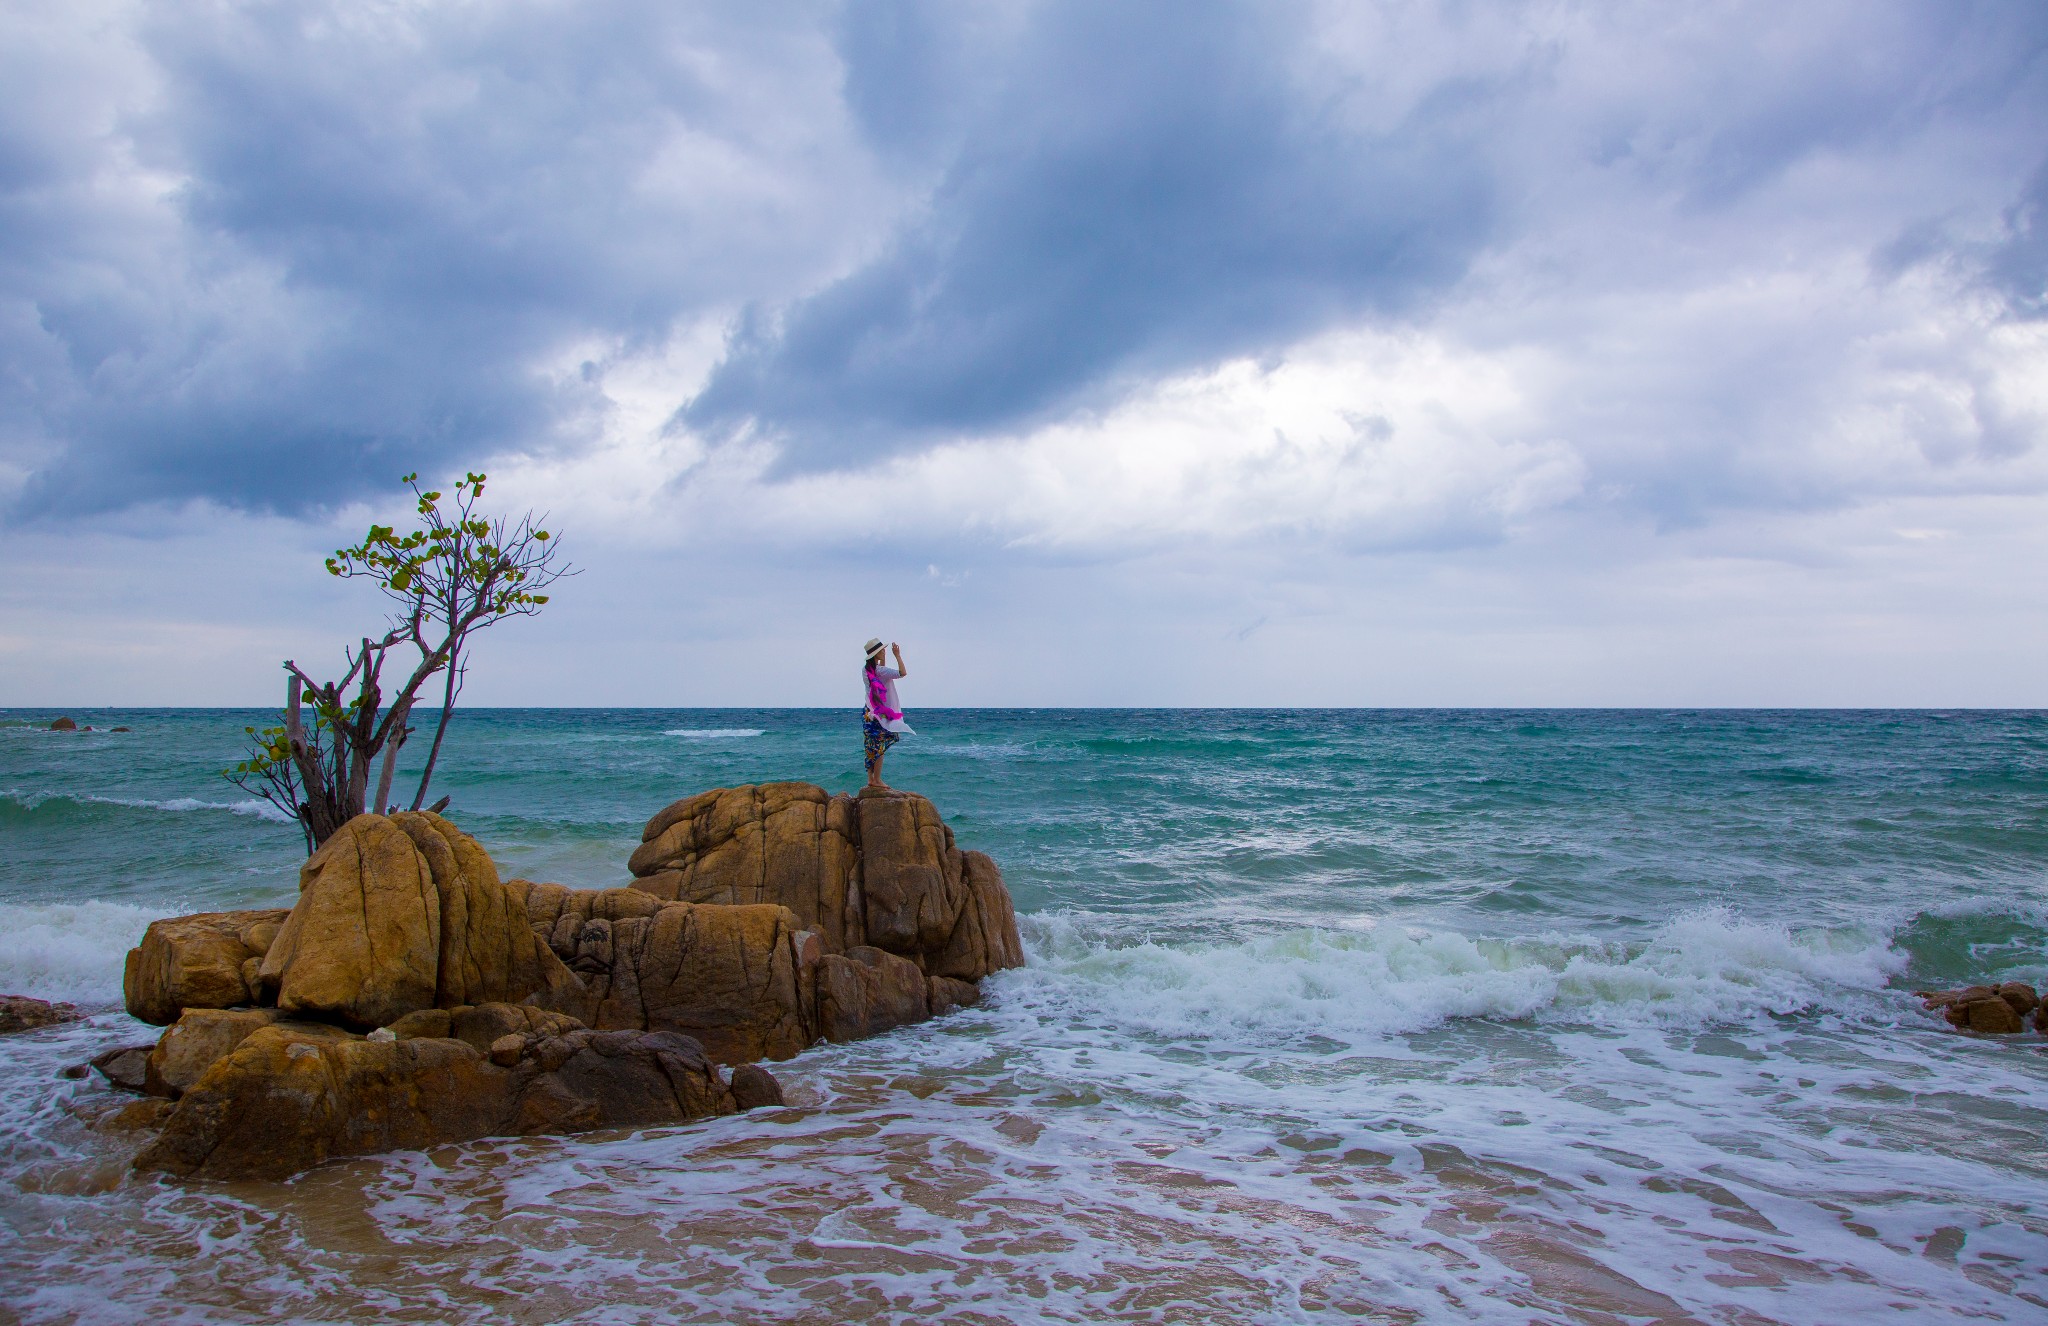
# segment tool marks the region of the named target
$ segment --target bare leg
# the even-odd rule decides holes
[[[886,747],[877,755],[873,767],[869,770],[868,786],[880,788],[886,786],[882,779],[882,768],[886,755]]]

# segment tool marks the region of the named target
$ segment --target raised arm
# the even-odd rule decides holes
[[[907,678],[908,674],[899,645],[892,641],[891,647],[895,660],[899,678]]]

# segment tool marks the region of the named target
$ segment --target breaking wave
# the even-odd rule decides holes
[[[0,803],[7,803],[20,812],[34,813],[47,806],[55,807],[101,805],[175,813],[199,811],[222,811],[283,824],[297,823],[293,818],[267,802],[254,798],[231,802],[212,802],[189,797],[166,799],[120,798],[86,794],[8,791],[0,794]]]
[[[691,740],[714,740],[758,737],[765,734],[765,729],[751,728],[717,728],[713,729],[672,729],[664,730],[663,735]]]
[[[149,923],[168,912],[165,908],[101,901],[73,903],[0,903],[0,992],[79,1004],[89,1008],[121,1004],[123,963],[127,950],[137,944]]]
[[[1717,908],[1674,918],[1645,943],[1553,936],[1500,939],[1390,927],[1358,932],[1299,929],[1228,944],[1166,945],[1105,939],[1098,918],[1070,912],[1024,917],[1033,966],[1010,988],[1027,1002],[1083,1003],[1094,1020],[1111,1019],[1137,1032],[1175,1038],[1378,1038],[1471,1018],[1613,1025],[1695,1026],[1842,1007],[1861,998],[1875,1011],[1889,1006],[1868,999],[1908,966],[1889,931],[1795,929],[1747,921]]]

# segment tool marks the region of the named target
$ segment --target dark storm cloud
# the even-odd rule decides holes
[[[857,461],[946,434],[1014,427],[1101,397],[1121,383],[1279,344],[1362,312],[1396,312],[1457,278],[1492,226],[1492,184],[1476,144],[1489,89],[1448,83],[1383,132],[1357,131],[1333,112],[1330,90],[1302,86],[1298,71],[1307,53],[1301,15],[1284,6],[1077,4],[1048,5],[983,76],[989,86],[963,92],[974,118],[921,219],[873,263],[775,318],[759,313],[737,331],[728,360],[684,417],[707,430],[751,420],[768,425],[796,465]],[[855,104],[869,130],[889,145],[923,145],[948,133],[931,52],[946,46],[922,8],[883,6],[852,25],[843,42]]]
[[[576,381],[557,387],[531,371],[534,361],[582,335],[627,342],[663,337],[681,316],[760,294],[822,247],[815,222],[744,177],[805,169],[803,153],[829,141],[829,127],[778,144],[791,111],[829,112],[835,62],[811,15],[706,17],[661,4],[616,4],[432,10],[405,20],[384,12],[269,4],[160,10],[138,42],[163,90],[99,136],[39,132],[30,95],[9,97],[10,134],[0,140],[8,286],[18,302],[0,330],[16,372],[6,394],[8,442],[41,459],[18,507],[76,509],[194,496],[289,509],[350,497],[410,469],[459,465],[492,448],[547,446],[551,429],[591,403]],[[170,208],[112,207],[95,185],[127,156],[181,181]],[[680,148],[709,158],[694,171],[665,162]],[[735,181],[717,179],[720,158],[738,162]]]
[[[19,515],[191,498],[298,511],[387,486],[398,471],[456,469],[492,452],[575,448],[605,400],[575,346],[655,346],[682,326],[741,308],[722,362],[680,421],[713,436],[752,429],[780,443],[787,469],[826,469],[1104,407],[1161,377],[1235,356],[1277,357],[1306,334],[1362,321],[1421,323],[1484,257],[1537,252],[1509,276],[1537,290],[1506,339],[1541,345],[1576,317],[1570,298],[1604,288],[1623,312],[1680,300],[1767,249],[1824,266],[1838,247],[1907,232],[1884,261],[1907,265],[1942,236],[1948,209],[1977,207],[2010,139],[2041,141],[2044,11],[2037,3],[1740,5],[1654,12],[1627,5],[945,4],[900,0],[790,7],[633,3],[389,7],[251,2],[151,9],[142,28],[26,7],[0,39],[0,469]],[[1580,412],[1572,444],[1628,452],[1657,473],[1630,491],[1680,491],[1759,414],[1787,417],[1754,375],[1674,345],[1670,382],[1588,383],[1589,400],[1636,402],[1626,428]],[[2045,184],[2034,176],[1987,271],[2017,311],[2042,312]],[[1756,204],[1801,167],[1864,181],[1894,160],[1919,215],[1869,219],[1895,202],[1821,192]],[[1827,380],[1832,334],[1781,366],[1787,393]],[[1996,189],[2006,205],[2039,148]],[[1930,166],[1941,133],[1958,164]]]

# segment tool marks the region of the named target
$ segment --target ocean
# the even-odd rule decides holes
[[[2048,716],[2040,712],[912,710],[917,732],[888,756],[890,782],[931,796],[965,845],[995,856],[1016,899],[1030,963],[990,980],[982,1008],[776,1065],[790,1105],[679,1128],[480,1143],[331,1164],[288,1183],[181,1186],[127,1173],[128,1144],[86,1131],[65,1105],[104,1089],[56,1070],[151,1033],[120,1011],[121,956],[157,915],[290,903],[303,850],[296,829],[218,778],[258,711],[98,710],[72,716],[132,733],[49,733],[50,712],[0,711],[0,991],[78,1001],[89,1021],[0,1043],[0,1321],[193,1322],[1684,1322],[2048,1321],[2048,1037],[1964,1037],[1921,1009],[1911,990],[1994,979],[2048,982]],[[706,787],[796,778],[847,791],[862,779],[853,711],[464,710],[454,722],[437,789],[509,876],[616,887],[647,817]]]

